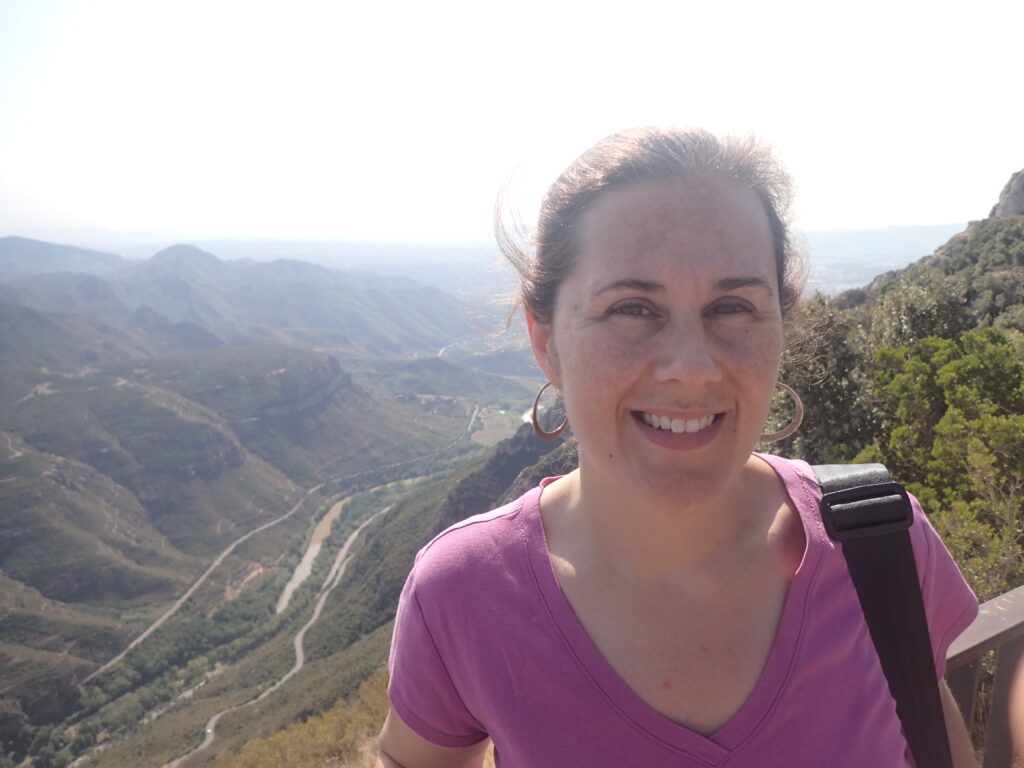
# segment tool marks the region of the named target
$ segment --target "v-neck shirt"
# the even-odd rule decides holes
[[[818,510],[820,489],[808,464],[761,454],[779,476],[802,523],[806,541],[804,555],[790,583],[770,652],[751,694],[734,715],[713,734],[700,734],[663,716],[633,691],[600,653],[562,591],[549,559],[539,501],[546,482],[504,507],[459,523],[439,535],[419,553],[400,600],[391,652],[389,698],[399,717],[425,740],[446,747],[470,746],[490,736],[500,768],[637,765],[647,768],[818,766],[861,768],[865,765],[898,768],[908,765],[906,743],[839,546],[826,535]],[[947,647],[977,614],[977,601],[915,500],[911,533],[938,673],[942,675]],[[679,616],[680,632],[701,616]]]

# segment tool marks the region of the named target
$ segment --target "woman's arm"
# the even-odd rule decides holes
[[[425,740],[416,733],[391,709],[388,714],[379,739],[379,759],[376,768],[478,768],[482,765],[489,740],[485,739],[478,744],[464,748],[447,748],[438,746]]]
[[[978,765],[971,740],[959,709],[946,682],[941,679],[940,684],[940,691],[954,768],[977,768]]]

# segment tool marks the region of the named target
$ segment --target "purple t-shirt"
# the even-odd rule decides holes
[[[543,485],[500,509],[463,521],[439,535],[420,552],[401,597],[391,652],[389,698],[399,717],[425,740],[446,747],[464,747],[492,737],[497,764],[506,768],[637,766],[648,768],[764,767],[899,768],[909,765],[900,725],[839,546],[826,535],[817,509],[821,491],[807,463],[762,456],[779,474],[804,525],[807,548],[788,591],[777,634],[761,676],[748,700],[723,727],[705,737],[657,713],[622,680],[593,644],[562,592],[549,561],[539,505]],[[915,520],[911,533],[938,672],[944,673],[946,648],[975,617],[978,603],[915,500]],[[688,617],[679,617],[682,632]]]

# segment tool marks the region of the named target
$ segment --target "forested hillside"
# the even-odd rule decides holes
[[[983,600],[1024,582],[1022,519],[1024,504],[1024,266],[1024,214],[973,222],[936,252],[898,274],[882,275],[869,286],[829,299],[819,296],[803,302],[803,339],[785,365],[781,376],[801,393],[807,410],[804,427],[777,450],[813,461],[883,461],[921,500]]]

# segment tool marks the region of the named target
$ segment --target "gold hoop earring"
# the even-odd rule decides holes
[[[790,436],[797,431],[801,424],[804,414],[804,407],[802,401],[796,391],[784,383],[777,381],[775,386],[784,390],[790,397],[793,402],[794,410],[794,414],[790,423],[782,429],[770,434],[760,436],[760,442],[765,443],[769,443],[782,440]]]
[[[553,386],[550,381],[544,384],[537,393],[533,406],[531,419],[534,432],[541,440],[552,440],[558,437],[568,426],[568,417],[564,418],[560,425],[552,431],[545,431],[540,425],[538,419],[538,407],[540,399],[543,394],[548,387]]]

